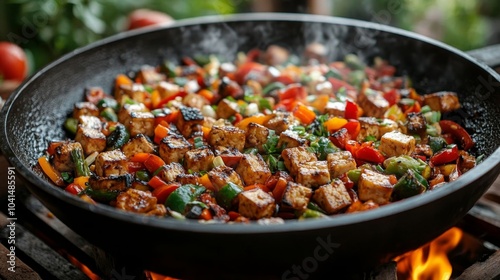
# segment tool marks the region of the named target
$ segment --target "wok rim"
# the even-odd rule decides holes
[[[320,23],[333,24],[356,27],[390,33],[430,44],[464,58],[467,62],[480,68],[500,82],[500,75],[484,63],[476,60],[466,53],[446,44],[416,33],[377,23],[344,18],[304,14],[268,13],[254,13],[250,14],[237,14],[226,16],[208,16],[179,20],[172,24],[123,32],[95,42],[75,50],[50,63],[24,81],[7,100],[0,114],[0,149],[17,172],[34,187],[38,188],[59,200],[90,212],[95,215],[102,215],[108,218],[135,225],[152,227],[172,231],[219,234],[254,234],[289,233],[327,229],[381,219],[396,215],[433,203],[450,194],[468,186],[486,174],[491,172],[500,173],[500,151],[499,147],[479,165],[483,168],[474,168],[474,172],[467,172],[456,181],[449,183],[445,187],[368,211],[334,216],[328,219],[322,219],[302,221],[292,220],[279,225],[239,224],[209,224],[188,220],[183,221],[153,217],[126,212],[103,204],[91,205],[55,186],[36,174],[31,167],[23,165],[12,149],[9,137],[7,133],[7,122],[14,102],[24,91],[27,86],[41,78],[47,72],[54,67],[65,62],[73,57],[114,42],[149,33],[168,29],[172,29],[201,24],[206,25],[230,22],[270,21],[275,22],[286,21],[310,23]]]

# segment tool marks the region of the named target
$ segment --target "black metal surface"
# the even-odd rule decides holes
[[[244,274],[267,275],[271,274],[288,278],[335,273],[342,270],[370,268],[406,251],[416,248],[436,237],[457,222],[473,205],[497,177],[500,169],[500,121],[499,75],[461,52],[438,42],[414,34],[375,24],[342,19],[301,15],[275,15],[241,15],[223,22],[218,18],[182,21],[168,28],[131,32],[118,35],[72,53],[51,64],[25,82],[9,99],[0,117],[0,141],[2,150],[17,172],[26,179],[29,189],[63,222],[91,242],[133,264],[170,275],[188,278]],[[144,64],[156,65],[166,58],[176,59],[184,55],[203,54],[218,54],[229,59],[237,53],[255,47],[264,48],[270,44],[279,44],[299,54],[309,42],[320,42],[328,45],[330,59],[340,58],[347,53],[355,53],[367,61],[375,56],[384,57],[399,69],[400,73],[411,77],[417,90],[422,93],[446,90],[456,91],[464,107],[454,114],[446,116],[462,124],[472,135],[477,144],[472,152],[487,155],[486,160],[478,167],[444,188],[367,212],[338,216],[330,219],[288,223],[284,225],[212,225],[135,215],[101,205],[89,205],[50,184],[36,167],[36,160],[43,152],[49,140],[65,138],[62,122],[74,103],[82,99],[83,87],[98,86],[111,90],[114,76],[119,73],[136,70]]]

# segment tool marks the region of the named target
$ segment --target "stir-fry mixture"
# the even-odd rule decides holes
[[[441,120],[441,114],[461,108],[456,93],[446,91],[420,95],[412,88],[409,78],[395,76],[396,69],[379,57],[368,67],[356,55],[347,55],[343,61],[327,62],[325,58],[326,48],[319,44],[310,44],[300,59],[282,47],[274,45],[266,49],[240,53],[234,62],[222,62],[215,56],[184,57],[181,61],[166,61],[158,67],[145,66],[134,74],[116,76],[114,89],[88,88],[84,90],[85,101],[77,103],[63,126],[75,139],[50,142],[45,155],[39,158],[39,166],[56,185],[90,203],[100,202],[131,212],[184,219],[218,222],[246,222],[257,219],[260,223],[280,223],[286,219],[325,218],[331,215],[368,210],[432,190],[454,180],[476,165],[476,158],[466,151],[475,144],[466,130],[451,120]]]

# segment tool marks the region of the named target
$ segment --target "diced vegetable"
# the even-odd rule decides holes
[[[194,185],[183,185],[172,192],[168,197],[165,202],[165,206],[176,212],[183,214],[185,213],[186,207],[188,203],[194,201],[199,195],[205,191],[205,187]]]
[[[220,205],[226,209],[230,209],[232,205],[234,200],[242,190],[241,187],[240,187],[235,184],[230,182],[224,186],[218,191],[216,195],[216,199],[219,205]]]

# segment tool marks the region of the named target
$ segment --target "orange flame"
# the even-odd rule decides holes
[[[162,275],[154,272],[149,271],[145,271],[145,272],[147,279],[156,280],[179,280],[179,279],[167,276]]]
[[[74,257],[70,255],[67,255],[68,260],[85,274],[89,279],[94,280],[100,280],[101,278],[97,275],[92,272],[87,266],[80,262]]]
[[[414,280],[421,279],[449,280],[452,274],[452,266],[449,261],[447,254],[459,244],[464,232],[457,228],[452,228],[434,240],[418,249],[395,258],[397,265],[398,278],[403,279],[412,279]]]

